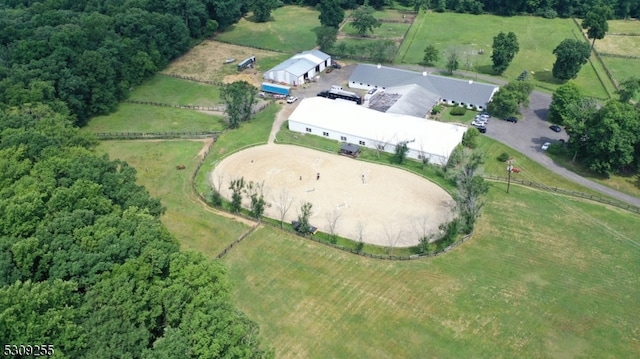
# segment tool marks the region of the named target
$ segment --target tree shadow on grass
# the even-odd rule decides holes
[[[555,85],[561,85],[565,83],[565,81],[554,78],[552,72],[548,70],[543,70],[541,71],[534,71],[533,76],[534,79],[541,82],[550,84]]]

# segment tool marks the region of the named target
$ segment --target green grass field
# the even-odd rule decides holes
[[[368,32],[367,35],[373,35],[377,37],[377,38],[388,39],[400,38],[404,36],[411,24],[405,23],[382,23],[380,27],[373,30],[373,33]],[[358,31],[354,28],[350,22],[344,25],[341,30],[343,33],[354,36],[359,36]]]
[[[640,59],[632,60],[634,59],[629,59],[606,56],[603,56],[603,60],[611,72],[615,79],[621,82],[632,77],[639,77],[640,71]]]
[[[165,132],[188,131],[218,131],[223,130],[226,126],[223,117],[204,113],[192,110],[180,109],[125,103],[121,103],[116,111],[108,115],[93,117],[84,129],[85,131],[94,132]]]
[[[190,249],[205,253],[212,258],[249,228],[246,224],[212,212],[209,208],[198,202],[191,189],[189,178],[199,160],[198,153],[205,143],[201,141],[103,141],[97,151],[109,154],[110,158],[123,159],[138,170],[138,183],[145,186],[152,196],[159,198],[167,209],[162,221],[173,235],[180,241],[182,249]],[[185,164],[186,170],[180,171],[175,169],[178,164]]]
[[[640,226],[637,215],[517,186],[506,194],[502,183],[492,183],[485,209],[472,240],[447,255],[410,262],[394,262],[366,259],[266,227],[249,236],[223,259],[234,284],[234,300],[240,308],[259,324],[267,343],[275,349],[277,357],[404,357],[634,357],[640,352],[635,339],[639,330],[637,299],[640,294],[640,279],[635,275],[640,269],[640,244],[636,242]],[[193,141],[108,141],[101,144],[100,150],[126,160],[138,169],[140,182],[169,209],[162,220],[180,241],[183,249],[195,249],[212,257],[248,228],[245,224],[214,214],[195,201],[188,184],[189,170],[195,165],[202,143]],[[266,140],[277,106],[263,111],[263,116],[223,135],[207,159],[209,163],[241,147]],[[541,178],[544,170],[516,162]],[[176,171],[175,164],[187,164],[187,171]]]
[[[257,230],[224,258],[235,286],[234,298],[239,307],[260,324],[262,333],[275,349],[277,357],[336,358],[358,357],[367,358],[495,358],[637,357],[640,352],[638,343],[640,280],[636,274],[640,268],[640,244],[636,243],[639,226],[638,216],[515,186],[509,195],[492,185],[484,212],[473,239],[450,254],[429,259],[407,262],[376,261],[345,253],[268,228]]]
[[[477,15],[450,13],[437,14],[427,13],[418,16],[401,47],[395,62],[417,64],[422,60],[425,46],[433,45],[444,53],[453,47],[460,55],[460,70],[466,70],[466,62],[471,64],[470,70],[494,76],[490,55],[494,36],[501,31],[505,33],[512,31],[517,35],[520,50],[502,77],[507,80],[515,79],[523,70],[533,71],[532,79],[536,85],[552,90],[562,83],[552,78],[551,71],[555,58],[551,51],[564,39],[580,36],[578,29],[570,19],[556,19],[552,20],[529,16],[502,17],[491,15]],[[592,67],[584,65],[576,81],[584,90],[587,95],[599,98],[607,98],[608,94],[596,76]],[[444,69],[446,61],[446,55],[442,55],[436,66]],[[478,50],[484,50],[484,54],[479,55]],[[449,31],[440,31],[445,28]]]
[[[375,11],[374,13],[374,17],[378,19],[385,20],[401,21],[405,20],[404,14],[401,12],[396,10],[390,9],[385,9],[381,11]]]
[[[290,5],[278,8],[271,13],[272,20],[265,23],[256,23],[243,18],[224,32],[216,35],[216,40],[247,46],[292,53],[309,50],[315,47],[316,36],[313,30],[321,25],[318,18],[319,13],[314,8]]]
[[[220,88],[216,86],[184,80],[162,75],[155,75],[144,83],[133,90],[129,97],[131,100],[146,101],[176,105],[185,105],[216,106],[220,104]]]

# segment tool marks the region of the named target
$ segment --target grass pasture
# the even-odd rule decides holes
[[[176,105],[190,105],[209,106],[213,107],[220,104],[220,88],[216,86],[184,80],[172,77],[161,75],[156,75],[132,91],[129,98],[132,100],[142,101],[146,101]]]
[[[635,274],[640,270],[640,250],[636,235],[640,229],[636,215],[610,209],[516,186],[510,195],[492,185],[485,210],[473,239],[449,254],[425,260],[402,262],[376,261],[341,252],[267,228],[258,229],[224,258],[234,285],[234,299],[241,309],[260,324],[262,333],[279,357],[329,358],[366,357],[402,358],[569,357],[636,357],[640,352],[638,344],[640,280]]]
[[[467,70],[466,63],[471,63],[469,70],[494,76],[490,55],[494,37],[501,31],[505,33],[512,31],[517,35],[520,50],[502,77],[508,80],[514,79],[524,70],[533,72],[532,79],[537,86],[554,90],[561,82],[552,78],[551,71],[555,58],[551,51],[564,39],[582,36],[571,19],[555,19],[551,20],[532,16],[522,16],[504,17],[492,15],[476,15],[452,13],[425,13],[417,17],[396,57],[396,62],[403,63],[418,64],[422,60],[425,47],[430,44],[442,51],[442,55],[436,66],[440,68],[445,68],[447,49],[454,48],[460,55],[460,70]],[[584,65],[577,80],[587,95],[599,98],[608,98],[607,93],[590,66]],[[480,55],[478,50],[483,50],[484,54]]]
[[[257,23],[244,18],[224,32],[217,34],[216,39],[234,44],[290,53],[294,53],[314,48],[316,39],[314,29],[320,26],[318,17],[319,13],[314,8],[290,5],[275,9],[271,14],[272,20],[264,23]]]
[[[411,25],[408,23],[390,23],[386,22],[381,24],[380,28],[375,28],[372,33],[367,32],[367,35],[373,35],[377,39],[394,39],[403,38],[405,34]],[[351,36],[359,36],[358,31],[353,27],[351,22],[348,22],[341,28],[341,32]],[[368,37],[363,37],[361,38],[365,39]]]
[[[225,129],[226,125],[222,116],[209,114],[192,110],[125,103],[121,103],[116,111],[110,114],[92,118],[84,129],[85,131],[96,132],[173,132],[196,131],[219,131]]]
[[[212,258],[249,228],[246,224],[215,213],[197,201],[195,196],[192,192],[189,180],[191,174],[199,160],[198,154],[204,145],[204,141],[102,141],[98,150],[108,154],[113,159],[117,158],[124,160],[137,169],[139,184],[144,185],[151,195],[161,199],[162,203],[167,209],[165,214],[161,219],[168,229],[179,241],[182,249],[192,249],[203,253]],[[185,164],[186,170],[180,171],[175,169],[178,164]]]

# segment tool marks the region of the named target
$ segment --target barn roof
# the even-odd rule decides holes
[[[282,70],[290,73],[298,77],[303,75],[323,62],[330,57],[330,56],[318,50],[309,50],[297,54],[277,65],[268,71],[267,72],[278,71]]]
[[[390,113],[402,114],[419,117],[425,117],[431,110],[438,101],[438,96],[420,86],[415,84],[388,88],[384,92],[386,93],[397,93],[403,95],[385,112]]]
[[[368,139],[372,141],[383,141],[394,145],[401,141],[413,141],[407,144],[409,148],[415,151],[421,151],[448,158],[449,155],[461,141],[466,128],[461,126],[402,114],[380,112],[346,101],[332,100],[320,97],[304,98],[289,117],[289,121],[296,122],[320,129]]]
[[[453,100],[467,104],[484,105],[490,101],[494,93],[498,89],[497,85],[481,83],[470,80],[465,80],[412,71],[377,65],[365,64],[359,64],[352,73],[349,79],[350,82],[361,83],[385,88],[404,85],[415,84],[430,92],[444,100]]]
[[[351,153],[355,153],[359,151],[360,149],[360,147],[356,145],[349,143],[343,143],[341,147],[341,151],[343,151]]]

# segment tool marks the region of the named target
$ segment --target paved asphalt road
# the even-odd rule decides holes
[[[486,135],[499,141],[515,149],[554,172],[584,186],[600,192],[618,200],[640,207],[640,198],[625,194],[582,177],[557,164],[540,149],[543,143],[548,142],[552,143],[562,139],[567,139],[567,135],[564,131],[557,133],[549,129],[550,123],[546,121],[548,110],[551,100],[551,95],[535,91],[531,95],[529,108],[522,110],[525,119],[515,124],[491,117]],[[315,96],[319,91],[328,89],[333,85],[342,85],[346,89],[349,77],[356,65],[346,65],[341,69],[333,71],[329,74],[325,74],[316,82],[294,89],[293,95],[302,98]],[[478,76],[474,73],[465,73],[461,71],[460,74],[471,77]],[[424,68],[417,69],[406,66],[400,66],[423,72]],[[495,78],[487,79],[479,79],[488,82],[495,82]],[[426,69],[426,71],[439,71],[436,69]]]
[[[567,135],[564,131],[557,133],[549,129],[550,123],[546,121],[549,105],[551,101],[551,95],[535,91],[531,95],[529,108],[521,111],[525,118],[517,123],[508,122],[497,118],[491,118],[486,135],[499,141],[515,149],[554,172],[584,186],[600,192],[624,202],[640,207],[640,198],[625,194],[587,179],[559,165],[549,157],[541,148],[542,144],[546,142],[554,143],[561,139],[567,139]]]

